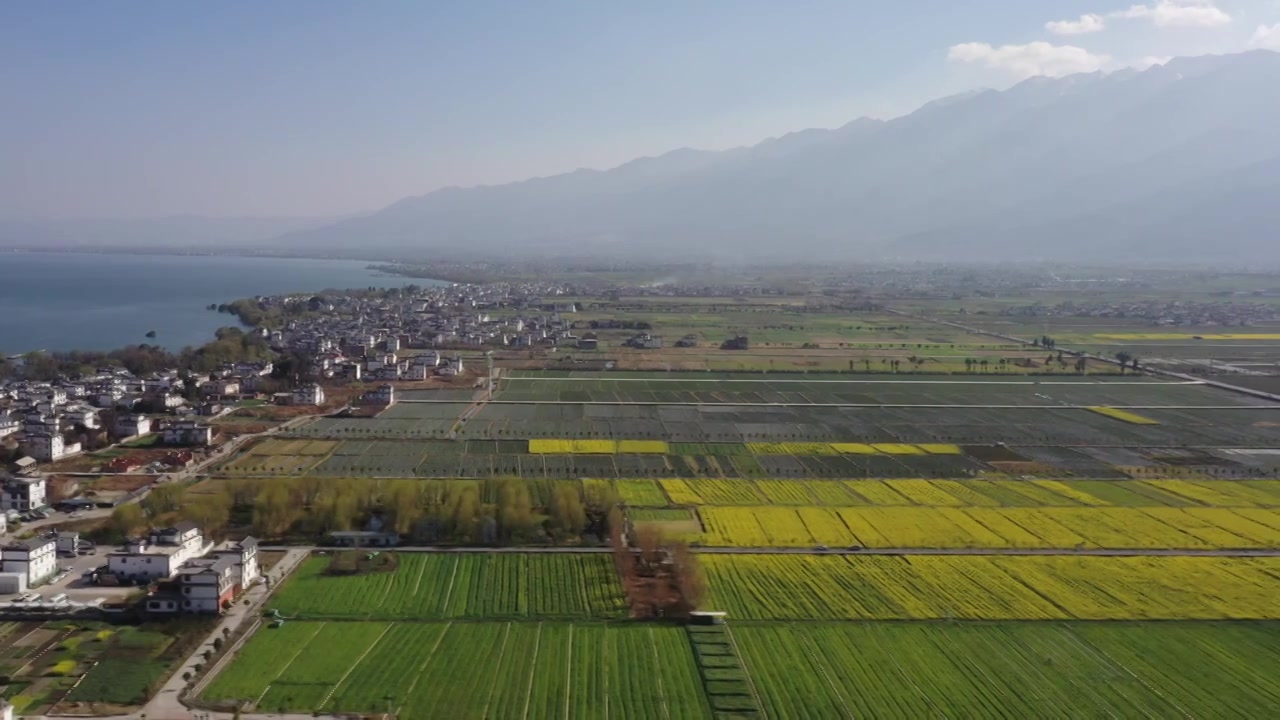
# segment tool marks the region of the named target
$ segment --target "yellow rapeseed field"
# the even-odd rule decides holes
[[[1009,620],[1280,619],[1280,605],[1273,601],[1280,589],[1280,558],[1001,556],[854,556],[706,555],[700,560],[708,581],[707,606],[727,611],[731,617],[749,620],[931,620],[940,619]],[[1212,588],[1202,592],[1190,588]]]
[[[879,452],[892,455],[917,455],[924,454],[924,450],[917,446],[903,443],[873,443],[872,447]]]
[[[1116,549],[1263,549],[1280,547],[1280,511],[1272,508],[1048,507],[1035,508],[866,506],[862,507],[737,506],[704,506],[698,510],[706,528],[703,543],[714,546],[749,547],[861,546],[875,548],[997,548],[1056,549],[1089,548]],[[681,494],[684,481],[663,481],[663,487],[675,502],[698,504],[699,494]]]
[[[831,446],[836,452],[844,454],[863,454],[870,455],[877,454],[877,450],[868,444],[860,443],[830,443]]]
[[[617,452],[624,454],[669,454],[670,450],[668,441],[654,440],[619,440],[617,443]]]
[[[1158,421],[1129,411],[1105,406],[1095,406],[1087,408],[1096,413],[1129,423],[1141,425],[1160,425]]]
[[[608,440],[530,439],[528,443],[528,450],[530,454],[614,454],[618,452],[618,441]]]

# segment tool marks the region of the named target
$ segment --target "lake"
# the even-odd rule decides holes
[[[148,343],[176,350],[209,342],[218,328],[239,323],[234,316],[207,310],[208,305],[226,303],[244,297],[334,289],[439,285],[439,281],[391,276],[367,269],[369,263],[358,261],[202,256],[0,252],[0,353],[13,354],[37,350],[108,350],[132,344]],[[155,330],[157,337],[149,340],[145,333]]]

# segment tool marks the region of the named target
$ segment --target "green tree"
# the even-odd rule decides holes
[[[286,483],[276,481],[266,483],[258,493],[254,502],[252,521],[255,534],[265,537],[277,538],[286,534],[297,518],[299,511],[292,499]]]
[[[391,514],[392,520],[391,524],[394,531],[402,535],[409,535],[418,521],[422,518],[422,508],[420,504],[420,494],[416,481],[406,479],[395,481],[386,491],[384,507]]]
[[[508,480],[503,482],[499,495],[498,512],[497,518],[502,538],[509,542],[517,542],[528,539],[534,532],[536,521],[533,512],[532,500],[526,482],[522,480]]]
[[[165,514],[178,511],[182,508],[185,494],[185,487],[178,484],[168,484],[156,487],[141,500],[142,507],[149,519],[153,521]]]
[[[457,540],[469,540],[478,535],[478,525],[482,512],[482,508],[476,489],[472,487],[467,487],[457,491],[451,495],[449,505],[449,532]]]
[[[182,518],[198,525],[206,536],[215,539],[220,539],[230,521],[231,513],[231,498],[225,491],[201,496],[183,502],[179,511]]]
[[[110,523],[113,530],[123,537],[129,537],[147,528],[147,519],[141,506],[135,503],[128,503],[116,507],[112,513]]]
[[[573,537],[581,535],[587,523],[586,511],[579,493],[576,488],[565,484],[560,484],[554,487],[549,508],[549,521],[552,530],[560,536]]]

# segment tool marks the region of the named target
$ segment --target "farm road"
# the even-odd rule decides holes
[[[1280,557],[1280,549],[1207,550],[1203,549],[1045,549],[1023,548],[878,548],[857,549],[833,547],[824,550],[812,547],[697,547],[693,551],[699,554],[845,555],[885,555],[896,556],[919,555],[1002,555],[1133,557],[1154,556],[1262,557]],[[529,553],[556,554],[592,554],[613,552],[609,547],[456,547],[411,546],[388,549],[396,552],[449,554],[460,553],[522,554]],[[315,551],[335,551],[332,547],[281,547],[265,547],[266,550]]]

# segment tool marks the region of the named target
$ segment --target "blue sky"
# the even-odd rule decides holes
[[[130,217],[189,213],[215,215],[330,215],[366,211],[444,186],[503,182],[587,167],[604,167],[679,147],[726,148],[809,127],[834,127],[861,115],[895,117],[933,98],[977,87],[1006,87],[1031,74],[1139,66],[1171,56],[1280,46],[1280,0],[1073,0],[723,1],[419,2],[53,2],[14,0],[0,4],[0,217]]]

